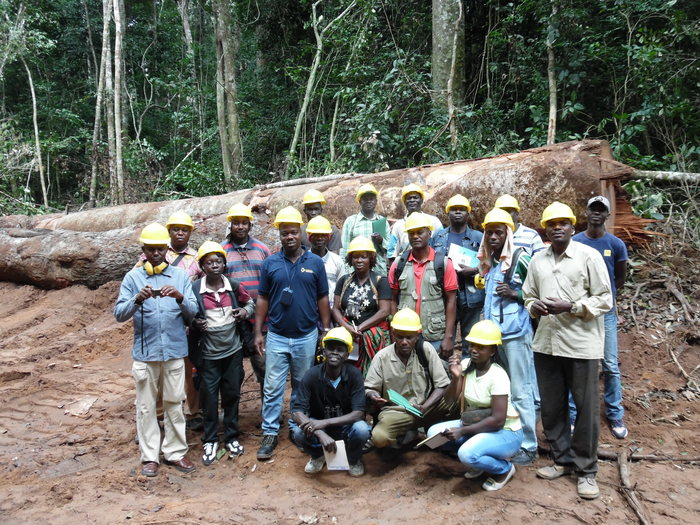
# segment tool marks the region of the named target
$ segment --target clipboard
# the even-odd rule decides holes
[[[428,446],[431,450],[439,447],[448,442],[450,440],[441,433],[439,433],[425,439],[414,446],[414,450],[424,445]]]
[[[407,399],[394,390],[390,389],[388,391],[389,396],[389,400],[395,404],[403,408],[410,413],[419,417],[423,417],[422,412],[415,408]]]

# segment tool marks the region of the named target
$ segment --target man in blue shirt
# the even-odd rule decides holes
[[[605,336],[603,365],[604,377],[604,397],[606,413],[613,435],[619,439],[624,439],[629,434],[624,422],[624,408],[622,404],[622,392],[621,377],[618,362],[617,327],[616,304],[615,299],[617,289],[621,288],[626,280],[628,255],[627,249],[623,241],[606,231],[605,222],[610,214],[610,204],[607,198],[600,196],[595,196],[588,201],[585,214],[588,222],[586,230],[573,236],[573,240],[583,243],[595,249],[602,255],[607,268],[612,290],[613,308],[604,315],[604,326]],[[570,407],[571,421],[575,421],[575,406],[572,412]]]
[[[431,247],[437,252],[442,252],[447,255],[452,244],[468,249],[476,255],[478,251],[484,234],[469,227],[468,222],[471,206],[467,198],[458,193],[449,199],[446,206],[449,222],[449,226],[440,230],[430,240]],[[455,265],[458,281],[457,318],[459,322],[462,339],[462,357],[468,357],[469,345],[465,338],[474,324],[480,320],[485,295],[484,291],[476,288],[473,280],[478,271],[477,266],[469,266]]]
[[[185,473],[195,470],[195,465],[185,457],[188,449],[185,434],[185,420],[181,402],[184,396],[184,358],[189,354],[185,328],[197,312],[197,306],[188,275],[184,270],[168,265],[165,258],[170,238],[167,228],[155,223],[144,227],[140,239],[146,260],[143,266],[132,269],[123,279],[113,313],[117,321],[122,323],[134,317],[134,333],[132,374],[136,382],[137,428],[143,475],[153,477],[157,475],[161,448],[166,463]],[[156,414],[156,404],[159,383],[162,383],[162,398],[165,417],[165,434],[161,447],[161,436]]]
[[[257,453],[257,459],[270,459],[277,445],[286,379],[290,369],[292,386],[291,405],[294,406],[299,383],[308,369],[313,365],[318,339],[318,327],[320,321],[324,334],[331,328],[327,278],[323,260],[303,247],[301,243],[301,214],[291,206],[278,211],[274,224],[279,231],[282,250],[264,260],[261,272],[256,306],[255,345],[258,353],[266,356],[266,363],[262,417],[263,442]],[[263,336],[261,327],[269,314],[267,337]]]

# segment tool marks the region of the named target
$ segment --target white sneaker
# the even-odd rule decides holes
[[[216,460],[218,449],[218,442],[208,442],[203,445],[203,451],[202,461],[204,465],[208,466]]]
[[[365,474],[365,469],[362,460],[358,460],[355,464],[350,464],[348,474],[352,477],[359,477]]]
[[[305,467],[304,471],[308,474],[316,474],[322,471],[325,461],[325,456],[323,455],[317,458],[310,458]]]

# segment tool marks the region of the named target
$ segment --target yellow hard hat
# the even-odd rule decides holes
[[[415,183],[410,183],[402,188],[401,200],[404,202],[407,195],[414,192],[419,194],[425,200],[425,195],[423,189]]]
[[[347,250],[348,254],[355,252],[359,252],[364,251],[369,252],[376,253],[376,249],[373,242],[369,238],[361,236],[357,236],[350,243]]]
[[[332,230],[330,222],[322,216],[316,216],[309,221],[306,232],[307,232],[307,235],[316,234],[331,234]]]
[[[326,204],[326,200],[321,192],[315,189],[310,189],[304,194],[303,199],[303,203],[304,205],[308,204],[317,203],[324,205]]]
[[[194,226],[191,216],[186,213],[181,211],[177,211],[171,215],[168,219],[166,223],[166,228],[170,228],[170,226],[177,225],[182,226],[186,226],[193,230]]]
[[[516,198],[508,194],[505,194],[498,197],[494,205],[494,208],[499,208],[503,209],[507,208],[510,209],[514,209],[519,212],[520,210],[519,204]]]
[[[301,215],[299,211],[294,208],[290,206],[291,207],[286,207],[280,210],[277,214],[274,221],[274,227],[277,228],[283,223],[292,223],[301,225],[304,223]]]
[[[372,184],[368,183],[369,184],[365,184],[361,185],[357,192],[356,199],[359,203],[360,202],[361,196],[367,193],[371,193],[375,195],[376,196],[378,196],[378,192],[376,188]]]
[[[218,253],[222,255],[226,258],[226,253],[222,246],[218,243],[213,241],[206,241],[199,247],[198,251],[197,260],[200,261],[207,255],[214,253]]]
[[[393,329],[410,332],[419,332],[422,328],[419,315],[413,310],[409,308],[405,308],[399,311],[392,317],[391,326]]]
[[[505,224],[509,226],[511,230],[515,231],[515,227],[514,223],[510,214],[504,210],[500,208],[494,208],[487,213],[482,224],[482,228],[486,228],[486,224]]]
[[[485,289],[485,278],[479,274],[474,275],[474,286],[478,289],[482,290]]]
[[[478,322],[473,325],[466,339],[468,342],[484,345],[500,345],[502,342],[501,331],[497,325],[491,320],[484,320]]]
[[[428,228],[431,232],[435,229],[432,223],[429,219],[427,215],[420,212],[414,212],[406,219],[405,226],[405,232],[421,228]]]
[[[143,228],[138,241],[143,245],[159,246],[160,245],[168,245],[170,241],[170,236],[168,231],[163,225],[156,223],[152,223]]]
[[[243,203],[237,203],[232,206],[229,210],[227,216],[227,221],[231,222],[234,217],[240,217],[247,218],[251,221],[255,220],[254,219],[251,208]]]
[[[561,202],[555,201],[545,208],[542,215],[541,224],[542,228],[545,228],[548,221],[555,219],[567,219],[571,220],[573,226],[576,224],[576,218],[571,208],[567,205]]]
[[[343,327],[337,327],[332,329],[323,337],[322,342],[324,349],[326,346],[327,341],[338,341],[345,344],[347,346],[348,352],[352,351],[353,341],[352,336],[348,330]]]
[[[466,207],[468,212],[471,212],[471,206],[468,199],[460,194],[458,194],[451,197],[448,201],[445,210],[448,214],[451,207],[457,206],[461,206]]]

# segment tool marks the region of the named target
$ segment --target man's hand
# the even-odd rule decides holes
[[[455,441],[463,436],[463,427],[453,427],[443,431],[442,434],[451,441]]]
[[[549,313],[555,315],[562,313],[568,312],[573,308],[573,303],[559,298],[553,297],[548,297],[542,301],[546,307]]]
[[[202,332],[206,331],[207,327],[207,323],[205,318],[198,317],[193,320],[193,324],[196,329]]]
[[[466,278],[474,275],[478,273],[478,268],[474,267],[465,267],[460,270],[457,273],[464,278]]]
[[[184,297],[174,286],[170,285],[166,285],[161,288],[161,295],[164,297],[173,297],[178,303],[182,303]]]
[[[448,360],[453,353],[454,347],[452,336],[446,333],[440,345],[440,357],[444,360]]]
[[[369,391],[366,395],[370,402],[372,402],[375,406],[380,407],[380,408],[388,403],[388,400],[385,399],[380,396],[377,392],[373,391]]]
[[[325,429],[328,426],[324,420],[317,420],[311,418],[304,423],[300,427],[307,437],[311,438],[316,431]]]
[[[247,319],[247,313],[245,309],[243,308],[237,308],[232,310],[232,313],[236,321],[242,321]]]
[[[135,299],[136,304],[141,304],[147,299],[151,297],[152,297],[152,288],[150,285],[146,285],[140,290]]]
[[[496,288],[496,292],[498,296],[508,298],[514,300],[518,300],[518,291],[511,288],[508,284],[504,283],[500,283]]]
[[[535,300],[532,304],[530,308],[530,313],[537,316],[546,316],[550,313],[547,306],[543,301],[539,300]]]
[[[256,351],[257,352],[259,356],[264,356],[265,352],[265,337],[261,334],[263,333],[256,333],[254,343]]]
[[[329,436],[329,435],[322,431],[320,431],[317,436],[318,440],[319,440],[320,444],[326,452],[331,453],[335,453],[337,449],[335,440]]]

